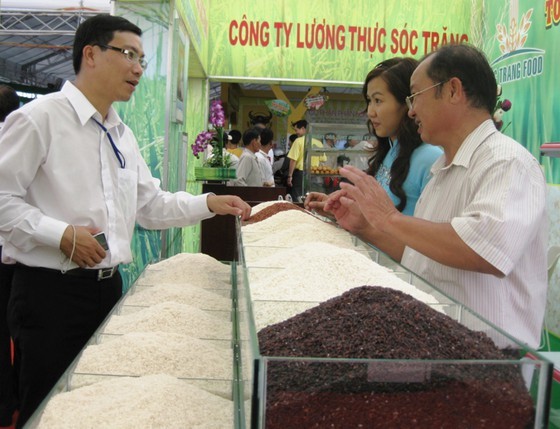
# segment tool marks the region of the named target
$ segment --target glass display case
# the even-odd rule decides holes
[[[442,427],[458,428],[493,427],[547,428],[553,364],[534,351],[520,343],[460,303],[452,299],[375,248],[348,234],[353,246],[344,246],[388,269],[397,277],[418,290],[419,296],[429,296],[422,302],[433,312],[458,325],[475,339],[468,358],[443,359],[439,358],[361,358],[357,355],[337,358],[316,354],[293,356],[292,350],[299,349],[301,343],[318,341],[316,333],[322,326],[308,319],[324,300],[299,297],[297,291],[272,295],[274,299],[267,299],[255,288],[262,278],[278,279],[288,268],[307,280],[319,275],[314,268],[297,270],[285,260],[290,248],[260,246],[254,231],[244,232],[244,227],[237,221],[240,264],[237,268],[236,311],[239,352],[239,384],[243,427],[254,429],[293,427],[378,427],[390,428],[411,427],[425,428]],[[395,330],[385,343],[401,347],[409,343],[415,348],[423,342],[404,331]],[[445,346],[443,337],[438,347],[442,330],[434,328],[426,342],[428,349],[424,353],[438,355],[440,346],[452,348],[459,345]],[[274,354],[263,353],[259,336],[274,339],[286,353]],[[500,358],[477,358],[478,349],[484,344],[498,351]],[[412,330],[419,321],[415,312],[404,312],[401,316]],[[345,328],[331,333],[330,341],[345,341],[349,335]],[[293,256],[299,265],[306,265],[306,260],[293,245]],[[372,334],[364,343],[379,341],[378,337]],[[299,288],[306,282],[295,281],[292,287]],[[332,311],[325,320],[336,317],[336,310]],[[301,321],[300,328],[294,327],[295,320]],[[341,237],[347,232],[337,229]]]
[[[365,121],[363,124],[319,123],[309,123],[305,140],[304,193],[314,191],[328,194],[338,189],[341,177],[338,173],[338,169],[345,165],[351,165],[364,170],[368,168],[368,161],[376,147],[377,143],[375,136],[369,134]]]
[[[549,419],[550,393],[553,365],[535,351],[526,347],[373,247],[317,216],[311,216],[323,229],[318,234],[321,249],[331,252],[316,258],[302,252],[318,244],[309,240],[309,234],[296,234],[292,245],[262,243],[263,233],[245,228],[237,218],[236,225],[239,262],[228,263],[232,275],[210,291],[228,302],[228,309],[206,305],[205,310],[227,321],[230,331],[200,335],[198,339],[214,351],[211,356],[201,354],[196,360],[209,368],[214,358],[227,362],[227,374],[207,374],[205,368],[194,374],[188,372],[190,364],[178,365],[177,379],[224,399],[229,414],[227,423],[220,426],[241,429],[266,429],[292,427],[410,427],[425,428],[442,427],[459,428],[494,427],[545,428]],[[346,353],[345,357],[335,357],[311,352],[294,355],[291,350],[316,341],[324,324],[310,323],[306,318],[328,303],[337,303],[340,298],[363,288],[358,287],[345,291],[329,290],[329,276],[338,269],[344,269],[344,282],[358,281],[362,285],[373,284],[356,275],[357,267],[369,276],[366,262],[374,264],[396,285],[409,287],[416,299],[402,300],[403,295],[395,292],[401,301],[419,303],[431,311],[430,321],[444,318],[473,333],[466,341],[460,336],[449,346],[438,327],[432,328],[426,338],[418,331],[405,331],[404,326],[414,329],[421,321],[415,307],[386,313],[401,316],[401,322],[380,321],[373,332],[363,331],[362,343],[381,349],[380,341],[394,349],[391,356],[368,358]],[[100,381],[139,376],[128,371],[135,363],[135,356],[124,360],[126,371],[83,371],[79,364],[89,346],[109,344],[128,334],[110,326],[117,316],[140,314],[146,307],[129,299],[155,287],[144,273],[119,302],[29,421],[25,428],[38,428],[41,415],[55,395],[76,390]],[[457,359],[426,358],[425,354],[437,356],[444,348],[465,347],[470,351],[469,358]],[[286,335],[284,352],[270,353],[262,350],[270,345],[267,335]],[[331,326],[329,343],[343,343],[351,337],[350,330]],[[424,358],[401,358],[397,351],[408,344],[422,351]],[[501,352],[499,358],[480,358],[476,355],[489,346]],[[350,318],[359,326],[365,319],[354,306],[346,305],[355,315]],[[218,413],[205,408],[204,417],[215,424]],[[326,313],[327,319],[335,320],[339,311],[332,307]],[[270,290],[265,295],[258,286],[266,283]],[[305,294],[313,286],[319,286],[314,296]],[[286,285],[280,279],[288,277],[297,279]],[[298,329],[288,324],[295,321],[304,322]],[[122,415],[131,412],[125,403],[122,408]],[[288,335],[303,335],[304,339],[295,340]],[[183,316],[184,321],[192,322],[193,318]],[[394,331],[385,330],[392,327],[402,328]],[[183,409],[192,409],[185,401]],[[388,301],[383,301],[383,306],[389,308]]]
[[[188,396],[199,395],[197,410],[190,411],[194,403],[166,404],[167,398],[152,398],[152,402],[161,400],[161,415],[165,417],[166,411],[175,417],[177,412],[195,413],[200,420],[200,409],[206,413],[204,419],[210,419],[223,428],[224,414],[228,427],[239,428],[238,393],[234,311],[231,284],[235,282],[234,278],[224,283],[236,270],[226,263],[224,277],[212,287],[196,288],[196,302],[183,306],[177,301],[161,297],[164,284],[146,278],[146,271],[122,297],[26,424],[26,428],[42,428],[41,419],[50,402],[62,393],[72,393],[108,382],[139,380],[139,384],[150,382],[152,376],[158,384],[163,374],[184,384],[184,391],[177,393],[177,383],[171,382],[163,388],[171,395]],[[134,298],[158,288],[155,299],[166,301],[159,304],[134,302]],[[129,391],[120,393],[138,408],[133,397],[149,398],[148,393],[139,391]],[[131,415],[126,402],[120,411],[121,416]],[[170,296],[181,296],[174,287],[165,292]],[[146,415],[146,425],[153,424],[153,416]],[[117,421],[104,427],[121,427]],[[121,397],[114,400],[119,404],[125,400]],[[113,352],[118,358],[108,357]],[[95,362],[91,359],[95,350]],[[171,280],[168,286],[175,286]]]

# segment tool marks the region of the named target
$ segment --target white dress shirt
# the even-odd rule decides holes
[[[273,162],[269,154],[261,150],[260,150],[256,154],[263,179],[263,186],[265,183],[269,186],[274,186],[274,177],[272,167]]]
[[[4,255],[26,265],[62,269],[65,257],[59,248],[63,233],[69,224],[91,227],[105,232],[109,247],[108,255],[97,267],[109,267],[132,261],[130,246],[136,221],[145,228],[156,229],[185,226],[213,216],[206,206],[207,195],[193,196],[183,191],[173,194],[160,190],[158,179],[154,179],[140,153],[137,142],[132,132],[121,120],[112,107],[105,122],[87,98],[70,82],[66,82],[61,91],[40,98],[24,106],[9,116],[0,137],[0,232],[5,240]],[[125,169],[121,166],[106,134],[93,118],[102,123],[108,130],[125,161]],[[76,268],[73,263],[67,268]]]
[[[467,137],[450,165],[446,167],[444,156],[436,161],[432,168],[433,176],[422,193],[415,210],[414,216],[434,222],[450,223],[455,231],[466,244],[505,275],[501,277],[453,268],[440,264],[409,248],[403,253],[402,264],[516,338],[534,347],[538,346],[546,303],[547,283],[546,248],[547,244],[546,183],[539,163],[522,145],[497,131],[492,121],[488,119]],[[504,340],[493,338],[504,345]]]
[[[262,186],[262,182],[263,180],[262,175],[257,158],[255,153],[248,149],[244,149],[239,161],[237,168],[237,179],[231,182],[236,186],[251,186],[258,187]]]

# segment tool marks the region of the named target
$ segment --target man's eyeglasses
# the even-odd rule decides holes
[[[146,69],[148,64],[144,57],[140,57],[134,50],[120,48],[109,45],[99,44],[95,44],[101,48],[110,49],[119,52],[125,55],[128,60],[133,63],[138,63],[144,71]]]
[[[409,110],[412,110],[413,106],[414,98],[418,95],[431,89],[443,84],[447,82],[447,80],[445,80],[428,87],[416,92],[405,98],[406,103]]]

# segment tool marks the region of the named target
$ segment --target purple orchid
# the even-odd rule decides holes
[[[220,100],[215,100],[211,102],[210,111],[210,121],[213,126],[217,128],[224,126],[225,122],[225,116],[224,112],[223,107]]]
[[[202,131],[204,132],[199,133],[196,139],[194,144],[192,145],[192,149],[194,156],[198,158],[199,154],[204,152],[211,140],[213,136],[212,132],[206,131]]]

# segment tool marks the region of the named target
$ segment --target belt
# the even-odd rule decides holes
[[[113,277],[118,270],[118,265],[110,268],[94,269],[74,268],[76,269],[69,270],[62,274],[60,270],[53,269],[42,267],[31,267],[20,263],[16,263],[16,266],[28,270],[36,270],[52,272],[58,273],[58,274],[71,276],[84,278],[95,279],[98,281],[109,279]]]
[[[118,270],[118,266],[114,266],[114,267],[98,269],[90,269],[78,268],[67,271],[65,275],[80,277],[97,279],[99,281],[109,279],[113,277]]]

